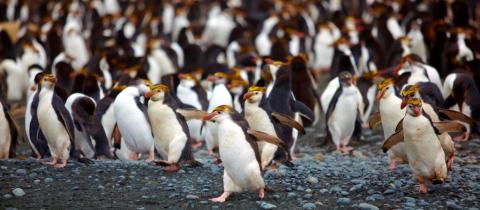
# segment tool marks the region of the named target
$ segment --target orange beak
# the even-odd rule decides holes
[[[46,78],[48,79],[47,80],[53,83],[57,83],[55,82],[57,81],[55,77],[51,76]]]
[[[243,97],[244,100],[247,100],[255,94],[252,92],[248,92],[244,94]]]
[[[215,112],[212,112],[203,116],[203,121],[209,121],[217,115],[219,115]]]
[[[179,73],[178,78],[182,80],[183,79],[185,79],[185,75],[184,74],[180,74]]]
[[[421,114],[420,107],[415,107],[413,110],[413,111],[415,115],[415,116],[419,116]]]
[[[209,81],[213,81],[212,82],[218,79],[217,78],[216,76],[209,75],[211,76],[208,76],[207,80]]]
[[[379,91],[376,96],[376,101],[380,101],[384,94],[384,91]]]
[[[152,91],[147,91],[144,95],[144,97],[148,99],[154,95],[154,92]]]
[[[401,105],[401,109],[404,109],[406,107],[407,103],[407,99],[403,98],[405,99],[402,99]]]

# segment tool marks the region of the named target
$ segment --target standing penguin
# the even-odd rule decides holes
[[[245,105],[244,114],[246,120],[251,128],[260,131],[264,132],[274,137],[278,137],[275,128],[275,122],[279,122],[281,123],[297,129],[303,133],[305,132],[302,126],[297,122],[291,118],[282,114],[276,112],[272,112],[271,107],[269,103],[265,97],[265,87],[251,86],[248,90],[248,92],[244,94]],[[270,164],[274,157],[274,155],[278,148],[278,146],[273,144],[263,142],[259,142],[258,145],[261,158],[262,162],[261,163],[264,169]],[[286,164],[291,166],[291,163],[287,161]]]
[[[49,74],[42,77],[40,81],[40,86],[39,99],[37,113],[39,125],[41,130],[45,137],[53,159],[51,162],[47,162],[46,164],[52,165],[56,168],[60,168],[65,167],[72,151],[74,151],[74,135],[73,122],[60,97],[54,93],[54,89],[56,78],[52,75]]]
[[[204,120],[213,121],[218,125],[219,149],[220,157],[222,160],[224,168],[223,180],[224,190],[223,194],[218,197],[209,199],[214,202],[223,202],[234,192],[241,192],[245,189],[252,191],[258,191],[260,199],[264,198],[264,192],[265,185],[262,172],[261,161],[256,140],[260,139],[280,145],[280,140],[265,133],[249,129],[247,121],[229,105],[223,105],[215,108],[208,114],[204,116]]]
[[[394,80],[390,78],[383,80],[383,81],[377,85],[378,91],[376,99],[379,103],[379,109],[383,131],[385,139],[391,136],[395,131],[397,124],[402,120],[405,115],[405,109],[401,109],[402,99],[398,97],[398,93],[394,84]],[[407,160],[405,151],[403,143],[399,143],[393,147],[388,151],[388,155],[390,164],[389,168],[395,171],[397,163],[405,163]]]
[[[363,116],[363,112],[364,108],[362,95],[358,89],[353,83],[352,75],[348,72],[340,72],[339,79],[341,84],[335,93],[330,102],[326,111],[326,120],[327,124],[326,128],[328,136],[332,139],[336,146],[336,149],[344,153],[349,153],[353,148],[347,146],[354,131],[357,118]]]
[[[9,112],[8,105],[2,96],[0,96],[0,133],[2,134],[0,137],[0,160],[15,157],[15,149],[17,144],[18,136],[18,132],[17,127],[14,120]]]
[[[209,76],[207,80],[214,82],[214,86],[211,98],[210,98],[208,110],[210,112],[218,106],[223,105],[227,105],[232,106],[232,97],[226,86],[227,80],[227,74],[220,72],[216,72],[213,76]],[[218,146],[218,137],[217,132],[216,125],[211,122],[206,122],[206,127],[205,139],[207,144],[207,148],[210,155],[213,155],[213,149]]]
[[[428,116],[426,116],[422,110],[422,104],[421,100],[417,98],[407,100],[407,113],[403,120],[401,129],[387,139],[383,146],[384,151],[386,151],[392,146],[403,141],[404,143],[408,161],[414,177],[420,185],[419,189],[420,193],[427,193],[427,189],[426,182],[432,181],[435,184],[442,184],[447,177],[447,167],[445,159],[445,154],[438,137],[439,133],[450,132],[457,132],[465,129],[465,127],[460,124],[453,122],[432,122]]]
[[[149,153],[147,160],[149,163],[155,159],[154,146],[154,142],[150,125],[148,121],[147,110],[146,105],[141,102],[141,96],[148,91],[148,87],[145,84],[141,83],[134,86],[130,86],[123,90],[116,98],[113,105],[115,118],[123,140],[130,150],[131,150],[137,153],[128,158],[134,160],[138,160],[138,153]]]
[[[145,93],[145,97],[150,99],[148,103],[148,116],[152,126],[152,129],[155,142],[155,147],[164,160],[158,162],[167,165],[164,171],[174,172],[179,170],[181,162],[189,162],[195,164],[197,164],[193,157],[192,148],[192,143],[185,118],[176,111],[179,106],[176,99],[171,95],[167,86],[160,84],[151,86],[149,91]]]

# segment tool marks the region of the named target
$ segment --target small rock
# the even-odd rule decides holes
[[[312,198],[312,194],[306,194],[302,197],[305,199],[311,199]]]
[[[195,195],[187,195],[186,198],[188,200],[195,200],[199,199],[199,197]]]
[[[306,203],[301,207],[304,209],[315,209],[316,207],[316,205],[312,203]]]
[[[100,185],[97,187],[97,189],[102,190],[106,189],[105,188],[104,186]]]
[[[207,200],[204,200],[200,201],[200,204],[207,205],[209,202]]]
[[[336,203],[339,205],[350,205],[351,203],[351,199],[349,198],[341,198],[337,199]]]
[[[10,194],[7,194],[3,195],[3,198],[8,199],[14,197]]]
[[[23,189],[19,188],[14,188],[16,189],[12,190],[13,195],[15,195],[15,197],[21,197],[25,195],[26,194]]]
[[[17,169],[15,172],[16,174],[21,175],[26,175],[27,173],[28,172],[24,169]]]
[[[447,203],[447,208],[450,209],[457,210],[461,210],[462,208],[462,207],[458,205],[453,201],[449,201],[445,202]]]
[[[391,188],[386,190],[383,192],[383,194],[388,195],[396,193],[396,189]]]
[[[380,194],[373,194],[369,196],[365,199],[368,201],[370,201],[383,200],[384,198],[384,196]]]
[[[277,208],[277,206],[267,202],[261,201],[257,201],[257,203],[260,207],[262,209],[272,209]]]
[[[407,203],[415,203],[416,201],[416,199],[411,197],[406,196],[406,197],[403,198],[405,199]]]
[[[305,180],[311,184],[317,184],[319,181],[316,177],[310,176]]]
[[[379,210],[379,208],[371,204],[367,203],[361,203],[358,205],[358,209],[363,210]]]
[[[365,154],[364,156],[363,152],[356,150],[355,149],[352,153],[352,154],[354,157],[361,158],[365,157]]]
[[[324,193],[328,192],[328,190],[323,188],[324,189],[320,189],[319,192],[323,194]]]
[[[75,186],[71,188],[73,191],[76,191],[80,189],[79,186]]]
[[[331,188],[330,191],[331,192],[335,193],[339,193],[344,190],[341,189],[343,188],[337,187],[339,186],[335,186]]]
[[[293,198],[297,197],[297,194],[294,192],[289,192],[287,195],[288,198]]]
[[[41,181],[37,179],[35,181],[34,179],[34,184],[39,184]]]
[[[359,190],[361,190],[363,186],[363,184],[356,184],[358,185],[353,185],[355,186],[351,187],[349,191],[352,192]]]
[[[53,178],[47,177],[49,178],[45,178],[44,181],[45,183],[49,183],[53,182]]]
[[[351,195],[350,194],[350,193],[346,191],[342,191],[341,190],[340,195],[345,196]]]
[[[315,153],[314,159],[319,161],[323,161],[325,158],[323,154],[321,153],[317,153],[316,155]]]

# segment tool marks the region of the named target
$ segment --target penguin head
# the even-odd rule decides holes
[[[408,100],[415,98],[420,98],[419,93],[419,89],[418,85],[407,85],[401,92],[402,99],[401,108],[402,110],[408,104]]]
[[[245,80],[238,78],[235,79],[230,81],[228,85],[228,90],[229,88],[230,92],[236,95],[239,95],[243,93],[244,89],[247,85],[247,82]]]
[[[189,87],[189,88],[193,87],[197,84],[197,80],[192,74],[186,73],[188,74],[179,74],[178,77],[180,80],[180,85],[184,86],[185,87]]]
[[[228,105],[221,105],[219,106],[218,106],[211,112],[205,115],[203,118],[204,121],[219,122],[220,122],[226,119],[231,119],[231,115],[234,111],[233,112],[233,107]]]
[[[407,113],[412,116],[416,117],[421,115],[422,105],[422,103],[420,99],[418,98],[412,98],[407,101],[408,108],[407,109]]]
[[[342,86],[348,87],[352,85],[353,85],[353,77],[351,73],[346,71],[342,71],[341,73],[340,71],[339,77],[338,75],[341,85],[342,83]]]
[[[378,92],[376,98],[377,101],[385,97],[391,96],[389,95],[394,94],[394,81],[392,78],[388,78],[377,84]]]
[[[150,86],[150,90],[148,91],[144,94],[145,98],[149,98],[152,101],[162,101],[164,100],[166,95],[169,91],[169,90],[168,86],[161,84],[155,84],[157,85],[152,85]]]
[[[45,74],[40,80],[40,85],[43,87],[48,88],[52,88],[52,90],[55,85],[56,81],[56,80],[55,76],[52,74]]]
[[[248,90],[248,92],[244,94],[243,98],[249,103],[253,104],[254,103],[259,103],[263,97],[265,93],[266,89],[265,87],[253,86],[251,86]]]
[[[227,74],[226,74],[222,72],[217,72],[213,75],[210,75],[207,79],[210,81],[215,83],[216,84],[226,84],[228,78]]]

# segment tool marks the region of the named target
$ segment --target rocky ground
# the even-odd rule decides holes
[[[315,133],[305,137],[298,150],[294,168],[281,167],[276,171],[270,171],[264,174],[268,188],[265,199],[260,200],[255,193],[234,194],[226,203],[220,204],[209,202],[208,198],[219,195],[222,191],[222,167],[211,163],[211,160],[203,150],[196,152],[196,157],[205,165],[197,168],[185,168],[174,174],[163,172],[161,168],[142,162],[133,162],[113,160],[96,161],[93,165],[88,166],[72,161],[63,169],[55,169],[31,159],[23,160],[10,160],[0,161],[0,209],[96,209],[103,208],[126,209],[263,209],[440,209],[475,209],[480,206],[480,174],[479,155],[480,143],[479,139],[457,145],[458,153],[454,168],[445,184],[430,186],[428,194],[424,195],[417,192],[417,186],[411,175],[409,167],[405,165],[401,166],[394,172],[388,171],[386,155],[380,152],[381,136],[371,135],[361,142],[354,142],[356,149],[353,155],[342,155],[332,151],[332,146],[312,147],[316,140]]]

